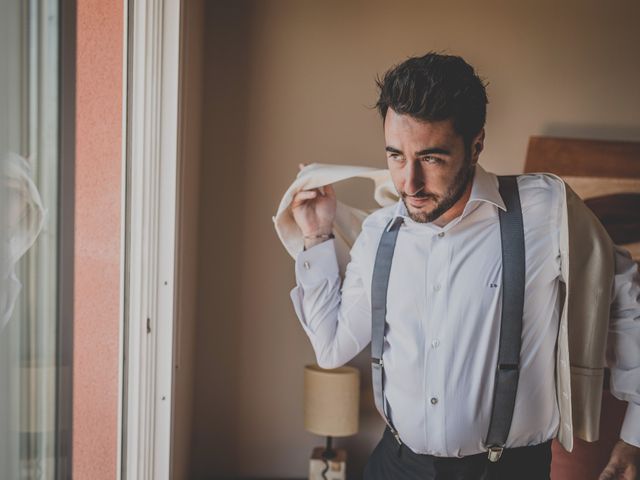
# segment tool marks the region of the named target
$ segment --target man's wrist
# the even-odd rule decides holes
[[[319,233],[321,234],[307,235],[303,235],[304,243],[304,248],[305,250],[331,239],[335,238],[334,233]]]

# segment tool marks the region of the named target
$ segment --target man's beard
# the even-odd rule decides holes
[[[457,173],[444,196],[440,197],[423,192],[419,192],[415,195],[411,195],[412,198],[431,198],[436,204],[435,208],[429,212],[412,212],[406,200],[407,194],[402,192],[402,200],[405,206],[409,216],[414,221],[420,223],[428,223],[437,219],[457,203],[464,194],[468,185],[472,181],[475,170],[474,165],[467,158],[460,169]]]

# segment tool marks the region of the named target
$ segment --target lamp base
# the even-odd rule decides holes
[[[309,475],[309,480],[346,480],[346,464],[347,454],[345,449],[333,449],[335,456],[330,459],[323,458],[326,447],[316,447],[313,451],[310,462]],[[326,470],[323,476],[323,473]]]

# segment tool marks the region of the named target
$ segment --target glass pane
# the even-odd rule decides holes
[[[58,82],[59,74],[58,35],[59,16],[57,0],[3,0],[0,4],[0,293],[0,479],[55,479],[56,400],[58,304],[57,306],[58,226],[57,210],[59,158],[58,147]]]

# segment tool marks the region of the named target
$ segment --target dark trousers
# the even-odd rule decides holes
[[[387,428],[378,444],[371,455],[365,468],[364,480],[550,480],[551,441],[533,446],[505,449],[499,461],[494,463],[489,461],[486,453],[456,458],[448,458],[417,454],[404,445],[400,446]]]

